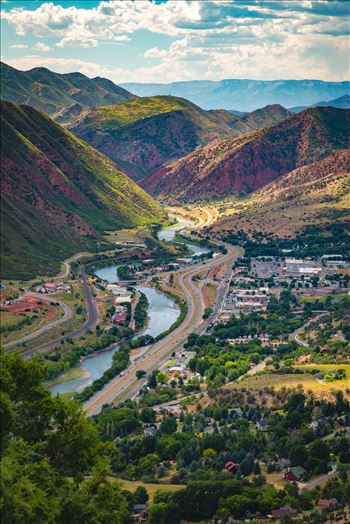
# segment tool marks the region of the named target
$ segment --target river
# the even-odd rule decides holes
[[[189,249],[193,255],[197,256],[208,253],[210,251],[207,247],[202,247],[198,245],[190,243],[183,239],[176,240],[176,233],[192,223],[183,219],[178,219],[177,224],[168,228],[162,229],[158,234],[158,239],[168,242],[175,242],[182,243],[186,244]]]
[[[149,303],[148,312],[148,322],[145,330],[137,334],[136,337],[148,334],[154,337],[167,330],[176,320],[180,313],[179,308],[173,300],[155,289],[145,286],[133,286],[146,295]],[[111,367],[113,354],[117,351],[120,345],[116,343],[111,349],[94,354],[83,359],[80,366],[85,375],[74,379],[64,381],[49,388],[52,394],[81,391],[95,380],[101,377],[105,371]],[[184,220],[180,219],[177,224],[169,228],[162,229],[158,234],[158,238],[167,242],[176,241],[176,232],[188,226],[189,222]],[[119,280],[117,272],[118,265],[113,265],[97,270],[95,274],[101,279],[113,284]],[[200,255],[208,252],[208,249],[188,242],[184,240],[184,242],[194,255]]]

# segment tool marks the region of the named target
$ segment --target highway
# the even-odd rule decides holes
[[[103,405],[114,401],[119,402],[135,397],[147,378],[137,380],[135,376],[136,371],[143,369],[148,375],[155,369],[161,367],[174,350],[184,343],[191,332],[202,333],[221,309],[222,303],[230,279],[233,262],[244,253],[242,248],[226,245],[227,254],[221,254],[202,264],[198,264],[174,273],[180,287],[183,292],[188,306],[188,310],[184,321],[173,331],[163,339],[147,347],[143,354],[133,360],[123,374],[116,377],[84,404],[84,409],[87,415],[91,416],[99,413]],[[207,320],[203,321],[204,304],[200,286],[203,282],[193,281],[192,277],[197,274],[226,263],[226,271],[218,289],[215,307],[213,313]]]

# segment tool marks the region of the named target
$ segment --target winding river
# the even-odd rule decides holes
[[[148,312],[148,322],[146,328],[142,333],[138,333],[135,337],[148,334],[155,337],[169,328],[176,320],[180,313],[179,308],[173,300],[155,289],[145,286],[133,286],[146,295],[149,303]],[[52,394],[61,394],[69,392],[77,392],[81,391],[95,380],[101,377],[105,371],[111,367],[113,354],[119,349],[120,345],[116,344],[108,350],[93,354],[83,359],[80,366],[85,375],[74,379],[63,381],[49,388]],[[190,223],[184,220],[180,220],[177,224],[169,228],[162,229],[158,235],[158,239],[170,242],[175,240],[176,232],[186,227]],[[96,271],[96,276],[110,283],[118,281],[119,279],[117,272],[118,265],[113,265]],[[208,252],[209,250],[194,244],[184,242],[194,255],[200,255]]]

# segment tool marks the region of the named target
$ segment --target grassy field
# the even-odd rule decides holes
[[[205,307],[209,307],[214,306],[217,289],[217,287],[212,284],[208,284],[203,287],[202,292]]]
[[[130,481],[122,479],[117,479],[121,484],[123,489],[130,490],[128,491],[134,492],[138,486],[143,486],[147,491],[152,502],[154,496],[157,491],[168,492],[173,492],[178,491],[185,488],[185,485],[165,484],[154,484],[144,483],[140,481]]]
[[[62,309],[59,307],[48,305],[45,307],[36,311],[27,311],[23,313],[17,313],[2,311],[0,313],[0,325],[4,328],[12,326],[17,326],[20,322],[26,318],[32,319],[32,323],[30,324],[19,325],[15,330],[1,333],[1,342],[4,344],[25,336],[37,330],[61,317],[63,313]]]
[[[80,366],[73,366],[75,367],[71,368],[66,372],[60,375],[55,379],[46,383],[46,387],[51,387],[58,384],[84,376],[88,376],[88,372],[85,371],[80,368]]]
[[[271,374],[267,374],[260,375],[246,378],[240,382],[228,384],[226,387],[235,388],[261,389],[267,386],[279,391],[282,387],[295,389],[300,385],[305,390],[311,390],[316,394],[326,394],[333,390],[341,390],[345,391],[350,385],[348,379],[326,383],[320,382],[310,374],[306,373],[302,374],[283,374],[285,375]],[[340,369],[346,367],[340,365]],[[333,370],[337,366],[331,366]]]

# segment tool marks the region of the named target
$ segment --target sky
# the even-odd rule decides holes
[[[269,80],[282,79],[318,79],[330,81],[341,81],[349,79],[350,60],[349,45],[350,0],[302,0],[298,1],[240,0],[187,1],[183,0],[53,0],[49,1],[1,0],[1,59],[16,68],[24,70],[42,66],[61,73],[78,71],[91,77],[98,76],[106,77],[117,83],[130,82],[152,82],[163,83],[188,80],[219,80],[227,78],[243,78]]]

